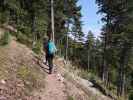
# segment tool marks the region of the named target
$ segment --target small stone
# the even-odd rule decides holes
[[[64,78],[59,74],[57,74],[57,79],[62,82],[64,81]]]
[[[17,84],[18,87],[24,87],[24,84]]]
[[[6,82],[3,78],[1,81],[2,84],[6,84]]]
[[[41,97],[39,95],[38,99],[41,100]]]

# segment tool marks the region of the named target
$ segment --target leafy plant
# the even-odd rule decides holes
[[[25,86],[30,90],[28,91],[32,91],[35,87],[36,88],[44,87],[44,84],[41,84],[44,82],[40,81],[40,77],[43,78],[40,76],[38,76],[40,75],[36,73],[38,73],[37,69],[33,68],[32,69],[26,66],[20,66],[22,67],[18,68],[17,72],[17,76],[23,80],[25,84]]]
[[[129,100],[133,100],[133,90],[129,95]]]
[[[9,32],[5,32],[2,36],[0,40],[0,45],[7,45],[10,41],[10,33]]]
[[[73,100],[75,99],[71,96],[68,96],[68,100]]]
[[[41,53],[42,43],[39,41],[37,41],[32,49],[36,54],[40,54]]]

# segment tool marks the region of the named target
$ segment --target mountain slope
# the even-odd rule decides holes
[[[33,55],[33,52],[25,46],[16,42],[15,40],[11,40],[10,44],[5,46],[0,46],[0,100],[17,100],[21,98],[23,100],[37,100],[32,98],[36,98],[32,96],[32,91],[37,90],[39,90],[39,88],[44,88],[45,79],[44,81],[44,79],[45,75],[43,71],[41,71],[41,70],[36,63],[36,60]],[[5,99],[2,99],[3,98]]]
[[[98,95],[90,92],[92,92],[91,90],[88,94],[85,90],[87,90],[86,86],[83,90],[84,85],[82,85],[82,81],[77,80],[73,77],[69,78],[68,77],[72,76],[72,73],[67,72],[63,67],[65,65],[61,64],[64,62],[59,59],[55,59],[54,63],[57,65],[54,67],[54,71],[52,75],[47,74],[48,70],[48,66],[43,64],[41,60],[36,58],[33,52],[28,47],[24,45],[19,43],[12,38],[9,44],[5,46],[0,46],[0,100],[110,100],[109,98],[99,93],[100,96],[96,96]],[[81,85],[78,84],[80,83]]]

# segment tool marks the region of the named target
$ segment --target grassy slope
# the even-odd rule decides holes
[[[7,98],[9,100],[17,100],[21,98],[21,99],[36,100],[36,99],[37,98],[32,96],[32,92],[35,90],[40,90],[38,89],[44,87],[44,76],[45,76],[43,72],[41,71],[36,63],[36,59],[33,56],[33,52],[25,46],[20,44],[13,40],[12,40],[9,45],[4,46],[0,46],[0,91],[0,97],[3,96],[3,98]]]

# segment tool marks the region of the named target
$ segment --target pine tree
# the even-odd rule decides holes
[[[106,65],[107,65],[111,64],[109,65],[113,66],[113,64],[114,63],[118,63],[114,66],[117,66],[118,71],[117,90],[118,95],[120,96],[124,93],[126,85],[126,79],[125,75],[126,75],[125,69],[128,69],[128,67],[127,67],[131,52],[132,46],[133,46],[132,42],[133,38],[131,34],[132,32],[131,25],[132,27],[133,23],[131,20],[133,19],[132,14],[133,8],[132,4],[133,2],[130,0],[111,0],[113,1],[107,0],[96,0],[98,4],[100,12],[105,14],[105,15],[102,20],[106,22],[106,24],[103,31],[104,49],[105,52],[103,58],[103,65],[106,59]],[[114,58],[115,56],[115,61],[114,61],[112,59],[113,63],[110,63],[108,62],[112,61],[107,58],[109,57],[105,57],[111,55],[113,56],[110,58]],[[103,69],[106,68],[108,67],[103,67]],[[110,67],[112,71],[112,69],[110,66],[109,69]]]
[[[88,60],[88,70],[93,68],[94,66],[94,61],[93,63],[94,59],[94,48],[95,42],[93,34],[91,31],[89,31],[86,38],[87,39],[85,43],[86,48],[86,52],[88,53],[85,53],[89,56],[85,58],[89,59]]]

